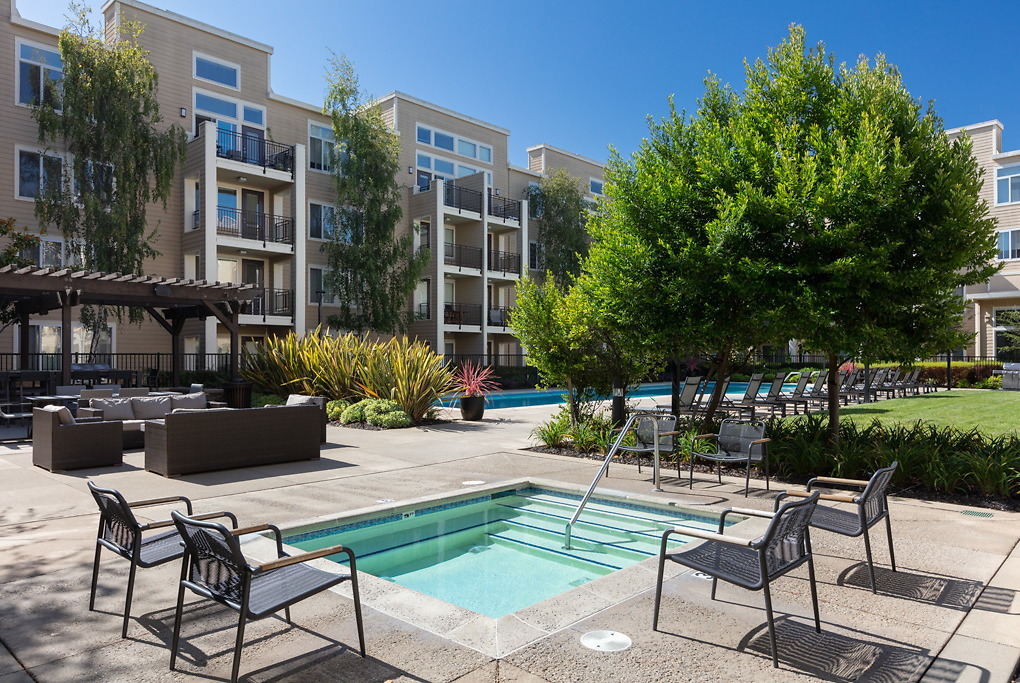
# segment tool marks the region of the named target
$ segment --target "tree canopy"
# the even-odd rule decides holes
[[[583,198],[584,194],[582,182],[562,169],[556,169],[547,177],[542,179],[538,186],[528,186],[527,195],[537,227],[537,240],[542,250],[545,271],[550,273],[560,286],[565,286],[571,278],[579,275],[581,261],[588,251],[588,236],[585,228],[589,215],[589,210]]]
[[[339,312],[328,318],[332,327],[360,332],[371,331],[390,334],[403,331],[411,319],[407,303],[428,263],[428,253],[413,253],[413,234],[396,235],[396,227],[401,220],[400,187],[397,181],[399,142],[362,90],[351,62],[342,55],[331,58],[328,75],[328,90],[323,110],[331,119],[336,145],[332,155],[332,171],[335,182],[337,205],[331,238],[324,246],[330,269],[325,282],[326,289],[338,298]]]

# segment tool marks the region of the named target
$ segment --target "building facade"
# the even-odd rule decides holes
[[[274,93],[270,79],[272,47],[135,0],[109,0],[102,8],[109,36],[119,20],[135,20],[146,26],[140,40],[159,76],[158,102],[165,122],[179,124],[188,134],[187,154],[167,206],[151,205],[147,213],[159,256],[146,263],[146,274],[255,285],[259,294],[240,316],[243,345],[293,330],[304,334],[337,309],[323,288],[328,266],[322,247],[330,239],[335,195],[329,151],[334,143],[330,122],[319,107]],[[395,91],[374,102],[399,138],[404,230],[414,233],[415,249],[430,249],[429,267],[408,304],[415,317],[409,334],[429,342],[438,353],[493,362],[520,363],[522,351],[509,324],[516,284],[540,250],[530,238],[526,189],[554,168],[565,168],[601,193],[602,165],[544,144],[528,149],[528,169],[509,164],[508,130]],[[57,44],[58,30],[22,18],[14,0],[0,28],[0,52],[14,57],[0,61],[0,87],[11,95],[0,103],[0,141],[14,164],[0,166],[0,215],[14,217],[18,226],[41,233],[34,215],[34,199],[59,170],[64,151],[41,149],[30,106],[35,98],[57,96],[62,67]],[[98,348],[115,353],[168,352],[169,340],[153,322],[137,326],[116,323]],[[195,358],[223,351],[228,344],[228,332],[212,317],[189,323],[183,332],[185,353]],[[74,265],[71,251],[53,231],[41,235],[38,263],[56,268]],[[59,351],[59,319],[33,321],[31,351]],[[0,333],[0,353],[17,351],[17,335],[10,330]],[[76,331],[75,351],[86,351],[90,340]]]

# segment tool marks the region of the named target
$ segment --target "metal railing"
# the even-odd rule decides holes
[[[449,207],[455,208],[459,211],[470,211],[481,214],[482,210],[482,202],[483,196],[481,192],[467,188],[459,187],[448,181],[443,184],[444,188],[444,204]]]
[[[268,316],[292,316],[294,312],[294,301],[293,290],[287,289],[264,289],[256,290],[254,298],[242,305],[241,314],[262,316],[264,320]]]
[[[294,146],[261,139],[257,137],[247,136],[234,131],[216,130],[216,153],[218,157],[258,166],[264,169],[273,169],[291,173],[293,176],[295,150]]]
[[[445,264],[450,265],[473,268],[480,270],[483,262],[482,249],[456,243],[444,242],[444,260]]]
[[[466,362],[493,367],[527,367],[526,354],[445,354],[443,358],[447,364],[458,365]]]
[[[444,323],[451,325],[467,325],[480,326],[482,321],[482,306],[478,304],[444,303]]]
[[[172,368],[172,354],[168,352],[134,353],[76,353],[72,353],[72,365],[104,365],[115,371],[147,372],[151,370],[168,371]],[[25,370],[57,371],[61,369],[62,358],[60,353],[27,353],[27,364],[23,366],[21,362],[21,353],[0,353],[0,372],[14,372]],[[182,357],[182,370],[189,371],[203,370],[226,371],[229,367],[229,353],[184,353]],[[100,375],[106,371],[99,370]]]
[[[490,251],[488,255],[488,271],[498,271],[504,273],[508,273],[521,274],[521,254],[503,251]]]
[[[514,221],[521,222],[521,201],[495,195],[490,193],[488,196],[488,214],[506,221]]]
[[[431,308],[429,303],[421,303],[416,306],[414,311],[416,320],[431,320]]]
[[[218,234],[245,239],[293,245],[295,239],[292,218],[257,212],[245,211],[228,207],[216,207],[216,230]],[[199,230],[202,226],[201,210],[195,210],[194,215],[194,228]]]
[[[488,310],[487,322],[489,327],[498,327],[507,328],[510,324],[510,314],[513,309],[509,307],[489,307]]]

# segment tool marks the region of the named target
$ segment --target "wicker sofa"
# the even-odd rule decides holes
[[[179,410],[165,416],[164,420],[150,420],[145,423],[145,469],[168,477],[201,472],[314,459],[319,459],[321,420],[321,408],[315,404],[282,407],[238,409]]]
[[[91,398],[87,407],[79,404],[78,413],[79,418],[98,418],[105,421],[120,421],[122,425],[122,449],[141,448],[144,444],[144,432],[141,425],[147,420],[161,419],[174,410],[179,409],[204,409],[226,405],[221,403],[209,402],[205,394],[199,392],[174,396],[154,396],[115,398]]]
[[[75,419],[67,409],[54,407],[34,408],[33,413],[33,464],[50,471],[60,471],[122,464],[122,427],[119,421],[104,422],[96,419]]]

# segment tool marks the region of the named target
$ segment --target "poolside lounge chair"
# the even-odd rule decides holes
[[[770,588],[771,581],[807,562],[816,632],[821,633],[815,576],[808,526],[819,496],[816,492],[806,499],[788,503],[773,513],[737,508],[725,509],[720,519],[718,533],[694,529],[677,528],[665,532],[662,536],[659,558],[653,618],[653,631],[658,629],[665,559],[670,560],[713,577],[711,597],[715,599],[718,579],[723,580],[753,591],[763,590],[768,624],[773,666],[778,668],[779,663]],[[764,535],[754,540],[724,535],[725,516],[729,513],[772,518]],[[668,537],[674,534],[687,536],[704,541],[692,547],[688,546],[669,554],[666,549]]]
[[[742,413],[750,413],[750,417],[755,418],[757,410],[768,410],[769,414],[773,415],[776,409],[779,409],[784,417],[786,413],[786,404],[779,401],[781,392],[786,379],[786,373],[777,373],[774,378],[770,386],[766,396],[755,396],[751,401],[735,404],[740,407]]]
[[[701,386],[702,377],[688,377],[685,380],[678,397],[678,404],[675,411],[672,403],[655,405],[657,410],[666,410],[671,411],[677,414],[689,413],[693,415],[697,412],[699,404],[699,389]]]
[[[743,397],[737,400],[732,400],[726,399],[724,393],[723,405],[727,408],[731,408],[738,407],[740,404],[753,402],[757,398],[763,378],[763,373],[753,373],[749,379]]]
[[[265,524],[241,529],[229,530],[218,523],[200,521],[174,511],[171,515],[184,542],[185,554],[180,581],[171,649],[170,670],[174,669],[179,645],[185,589],[240,612],[234,651],[231,681],[237,681],[246,621],[265,618],[283,610],[287,622],[291,624],[289,606],[346,581],[351,581],[361,656],[366,656],[360,598],[354,553],[348,548],[337,545],[289,557],[283,550],[280,530],[276,526]],[[269,530],[275,534],[278,559],[260,564],[251,564],[241,551],[238,536]],[[307,566],[305,562],[339,553],[346,553],[350,570],[334,573]]]
[[[798,406],[803,406],[806,414],[808,402],[804,396],[808,384],[811,380],[812,373],[809,372],[799,373],[798,380],[793,390],[788,393],[784,392],[780,392],[777,402],[793,406],[794,414],[799,414]]]
[[[130,615],[136,569],[154,567],[182,557],[184,552],[179,533],[173,528],[146,537],[143,532],[174,526],[171,520],[141,523],[134,517],[133,508],[168,504],[178,502],[183,503],[190,514],[192,510],[191,500],[182,496],[128,502],[117,490],[102,488],[89,481],[87,485],[100,509],[100,516],[90,594],[89,611],[94,610],[101,553],[104,547],[132,563],[129,574],[122,628],[122,638],[126,638]],[[236,528],[237,522],[233,514],[226,512],[216,512],[198,516],[203,519],[228,517]]]
[[[766,489],[769,490],[769,478],[767,448],[770,439],[765,438],[765,423],[760,420],[754,420],[727,418],[721,422],[718,434],[704,434],[696,436],[693,442],[690,463],[690,487],[693,488],[694,463],[698,458],[714,461],[717,465],[717,475],[721,484],[721,463],[746,463],[745,498],[748,494],[750,469],[751,463],[763,463],[766,480]],[[715,450],[709,452],[706,448],[708,438],[714,440]]]
[[[899,462],[894,461],[890,466],[876,471],[868,481],[826,477],[815,477],[808,482],[806,491],[787,491],[778,495],[775,502],[777,510],[785,497],[803,497],[814,495],[810,490],[817,484],[832,484],[846,486],[863,487],[863,492],[857,496],[822,494],[819,499],[850,504],[855,508],[845,509],[827,506],[818,506],[811,521],[811,526],[851,537],[864,536],[866,554],[869,568],[872,592],[876,592],[875,574],[869,534],[869,529],[884,518],[886,524],[891,570],[896,571],[890,520],[886,490]]]

